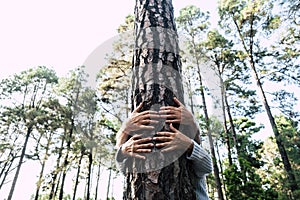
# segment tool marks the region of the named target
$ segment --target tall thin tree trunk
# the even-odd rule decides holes
[[[52,140],[51,141],[52,137],[52,133],[49,134],[51,134],[47,142],[46,149],[46,151],[43,159],[40,173],[38,181],[36,185],[37,185],[35,197],[35,200],[38,200],[39,196],[39,194],[41,186],[43,179],[44,171],[46,163],[46,162],[48,159],[49,148]]]
[[[67,147],[67,150],[66,155],[64,159],[64,161],[62,167],[62,178],[61,180],[59,194],[59,198],[57,199],[62,200],[63,200],[64,191],[65,181],[67,173],[67,168],[69,164],[69,154],[70,148]]]
[[[132,95],[132,109],[134,109],[143,101],[142,110],[159,110],[160,106],[175,106],[173,99],[174,95],[183,103],[183,89],[181,75],[181,65],[179,53],[178,40],[174,19],[172,0],[136,0],[135,13],[135,45],[133,62]],[[194,176],[191,175],[192,171],[190,163],[187,160],[185,154],[178,158],[171,158],[167,160],[164,154],[161,153],[159,149],[154,148],[152,154],[148,155],[146,160],[133,159],[132,166],[127,168],[126,181],[124,195],[124,200],[159,200],[166,199],[195,200],[195,189],[192,184]],[[155,131],[144,133],[148,136],[154,136],[157,131],[165,130],[169,130],[169,124],[160,123]],[[175,124],[177,128],[183,128],[179,124]]]
[[[228,102],[228,98],[226,93],[225,92],[224,98],[225,102],[226,110],[228,117],[230,126],[232,133],[233,141],[235,149],[236,148],[237,153],[238,155],[239,151],[237,144],[237,136],[234,124],[232,114],[231,116],[231,111],[230,106]]]
[[[196,63],[198,74],[199,80],[200,94],[202,102],[204,115],[205,119],[205,129],[206,129],[209,141],[210,149],[211,154],[213,163],[213,167],[215,182],[217,189],[218,194],[218,198],[219,200],[223,200],[224,199],[223,195],[222,186],[221,180],[219,174],[219,169],[216,156],[215,153],[214,145],[214,141],[212,135],[210,125],[210,121],[208,113],[205,95],[203,82],[202,79],[203,79],[201,74],[200,61],[199,57],[195,50],[196,50],[196,44],[193,36],[192,41],[193,46],[194,50],[193,53],[196,59]]]
[[[254,35],[255,37],[254,31],[255,33],[254,26],[255,15],[252,12],[249,21],[250,25],[249,29],[250,35],[249,45],[249,49],[248,49],[243,36],[240,28],[237,21],[232,17],[236,27],[241,41],[244,49],[247,53],[247,54],[249,61],[250,68],[252,69],[254,79],[255,79],[258,90],[259,93],[262,99],[262,103],[264,107],[268,117],[271,126],[275,137],[276,143],[278,147],[285,170],[287,172],[289,179],[289,185],[292,192],[293,194],[298,188],[299,190],[299,187],[296,181],[295,175],[291,165],[285,148],[281,138],[280,139],[280,134],[268,102],[261,82],[258,74],[256,68],[254,56]]]
[[[75,125],[74,119],[71,119],[71,127],[69,129],[69,135],[67,137],[66,153],[63,164],[62,169],[62,179],[59,194],[59,200],[63,200],[64,190],[65,181],[67,173],[67,169],[69,164],[69,154],[71,150],[71,146],[73,134],[74,129]],[[77,103],[78,95],[78,94],[75,95],[77,95],[76,101]]]
[[[25,139],[22,150],[18,165],[12,184],[7,200],[11,200],[13,196],[14,191],[20,171],[26,151],[29,138],[32,131],[33,126],[29,126],[27,129],[27,133],[26,134]]]
[[[286,151],[276,124],[268,102],[261,82],[256,69],[254,55],[254,38],[255,34],[254,33],[255,31],[253,25],[254,27],[254,20],[255,18],[253,12],[250,17],[250,22],[249,20],[250,25],[249,32],[250,32],[249,49],[248,49],[243,36],[242,35],[241,30],[236,20],[233,20],[237,29],[245,51],[247,52],[247,55],[249,59],[250,68],[252,69],[253,76],[255,80],[258,90],[262,100],[262,103],[268,116],[269,121],[273,131],[278,148],[284,167],[284,168],[288,175],[290,184],[290,188],[293,194],[297,189],[298,191],[299,187],[296,180],[295,175],[290,162]]]
[[[16,157],[12,155],[10,155],[14,157],[9,161],[6,162],[5,165],[2,170],[4,171],[0,173],[4,174],[0,176],[4,176],[2,178],[2,181],[0,183],[0,191],[2,187],[3,186],[8,175],[11,169],[13,162]]]
[[[60,170],[60,164],[63,152],[64,143],[65,141],[65,137],[63,137],[61,141],[61,144],[58,155],[56,162],[56,166],[52,173],[52,177],[51,190],[49,196],[49,200],[53,200],[55,197],[55,191],[57,176]]]
[[[76,200],[76,195],[79,182],[79,178],[81,169],[81,165],[84,154],[84,151],[81,151],[81,154],[78,162],[78,166],[76,178],[74,188],[73,194],[73,198],[71,199]]]
[[[274,135],[275,135],[276,143],[278,147],[284,167],[288,175],[290,184],[290,188],[293,194],[297,189],[299,189],[295,176],[294,172],[291,165],[285,148],[276,124],[269,105],[266,98],[263,88],[255,68],[254,63],[252,60],[251,65],[252,69],[255,76],[256,82],[260,93],[262,98],[262,102],[264,106],[268,116]]]
[[[107,187],[106,198],[108,200],[109,198],[109,194],[111,182],[111,179],[112,169],[110,166],[109,170],[109,174]]]
[[[98,192],[99,184],[101,173],[101,152],[100,154],[100,158],[98,166],[97,179],[95,191],[95,200],[97,200],[98,196]]]
[[[217,71],[219,71],[219,75],[221,91],[221,102],[222,110],[223,120],[223,124],[225,136],[225,138],[227,146],[228,156],[229,164],[231,167],[233,163],[232,159],[232,155],[231,150],[232,152],[230,141],[230,133],[227,126],[226,109],[225,104],[225,100],[226,90],[222,76],[222,74],[220,70]],[[218,68],[219,69],[220,69],[219,65]]]
[[[62,179],[62,173],[60,170],[57,182],[55,188],[54,195],[54,199],[56,199],[57,195],[58,191],[59,192],[61,177]]]
[[[91,183],[92,179],[91,180],[92,174],[92,166],[93,158],[92,149],[90,149],[88,155],[88,161],[89,159],[88,168],[88,172],[87,183],[87,187],[86,196],[87,200],[90,200]]]
[[[204,93],[203,89],[202,87],[201,92],[202,100],[204,112],[205,117],[205,121],[206,129],[209,141],[210,149],[211,154],[213,163],[213,169],[215,181],[216,186],[218,194],[218,198],[219,200],[223,200],[224,199],[223,195],[222,186],[221,180],[219,174],[220,174],[216,156],[214,146],[214,141],[211,132],[209,119],[206,105]],[[201,79],[200,77],[200,82],[202,82]],[[202,83],[201,84],[202,86]]]
[[[224,175],[223,171],[224,173],[223,169],[221,159],[219,150],[217,142],[215,142],[217,157],[218,155],[218,159],[221,173],[222,181],[224,183],[224,181],[225,179],[223,173]],[[227,199],[226,193],[227,195],[225,184],[224,184],[223,185],[224,193],[225,191],[224,196],[225,200]]]

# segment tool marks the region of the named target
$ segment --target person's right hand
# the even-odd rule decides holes
[[[142,159],[145,159],[145,156],[142,155],[142,153],[150,153],[152,148],[154,147],[154,144],[152,142],[152,138],[142,138],[141,135],[134,135],[122,145],[121,150],[121,151],[124,157],[129,156]]]
[[[132,132],[142,130],[152,130],[156,127],[153,126],[158,123],[158,120],[155,120],[160,118],[160,116],[158,112],[149,110],[141,112],[140,111],[143,105],[143,103],[141,103],[131,114],[131,115],[125,123],[123,127],[123,132],[124,132],[129,135]]]
[[[140,111],[143,105],[143,103],[141,103],[131,114],[131,116],[125,121],[120,129],[117,134],[117,142],[116,147],[118,147],[122,144],[127,140],[129,135],[134,135],[136,131],[150,130],[150,131],[155,129],[155,124],[159,123],[160,116],[158,112],[149,110],[141,112]]]

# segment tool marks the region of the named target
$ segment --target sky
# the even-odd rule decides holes
[[[10,75],[32,67],[45,66],[55,69],[59,75],[64,75],[70,70],[83,64],[85,60],[91,52],[100,45],[117,34],[116,28],[123,22],[126,16],[133,13],[135,0],[111,0],[107,1],[93,0],[79,1],[81,0],[53,0],[49,1],[41,0],[28,0],[24,1],[18,0],[12,0],[8,1],[0,0],[0,23],[1,27],[0,36],[0,56],[1,60],[0,65],[1,70],[0,79]],[[214,15],[216,12],[216,1],[194,0],[173,0],[175,15],[178,14],[179,9],[187,5],[194,5],[199,6],[203,11],[210,10]]]
[[[116,30],[119,25],[124,22],[125,17],[129,14],[133,14],[135,0],[111,0],[107,1],[93,0],[53,0],[49,1],[43,0],[9,0],[11,1],[0,0],[0,79],[5,78],[11,75],[33,67],[42,66],[53,68],[59,76],[63,76],[70,70],[82,65],[92,52],[97,48],[117,34]],[[36,176],[35,172],[40,171],[30,162],[24,164],[17,185],[13,200],[30,200],[30,195],[34,192],[35,186]],[[201,8],[202,11],[210,11],[212,15],[212,23],[216,25],[216,0],[207,1],[203,0],[173,0],[175,12],[175,17],[180,9],[188,5],[195,5]],[[8,192],[0,191],[0,200],[6,199]],[[116,193],[120,193],[122,189],[115,186]],[[103,184],[108,183],[103,176]],[[7,184],[7,189],[11,185]],[[106,188],[105,184],[102,188]]]

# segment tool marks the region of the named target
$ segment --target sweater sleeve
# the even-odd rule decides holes
[[[119,147],[117,151],[115,157],[116,162],[119,169],[122,173],[123,174],[125,174],[125,165],[127,158],[123,155],[121,150],[122,146]]]
[[[210,154],[197,143],[198,142],[193,141],[193,143],[194,143],[192,152],[190,156],[187,156],[187,160],[188,159],[192,161],[195,172],[195,174],[199,177],[201,177],[212,172],[212,160]]]

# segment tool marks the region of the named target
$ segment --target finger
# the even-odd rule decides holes
[[[155,140],[157,142],[168,142],[172,140],[172,138],[168,137],[154,137],[153,140]]]
[[[164,148],[171,145],[170,144],[169,142],[165,142],[163,143],[159,143],[155,145],[157,148]]]
[[[135,141],[135,144],[139,145],[143,143],[147,143],[152,142],[152,138],[148,138],[150,137],[146,138],[142,138]]]
[[[179,106],[183,106],[184,108],[184,105],[176,98],[178,97],[174,97],[173,99],[175,103]]]
[[[140,129],[145,130],[150,130],[148,131],[153,130],[156,128],[154,126],[144,125],[140,125],[140,127],[139,125]]]
[[[172,120],[167,120],[164,122],[169,123],[180,123],[182,121],[179,119],[174,119]]]
[[[134,135],[129,139],[136,140],[143,138],[142,137],[142,135],[140,134],[136,134]]]
[[[173,151],[175,148],[170,145],[167,146],[161,150],[162,153],[167,152]]]
[[[154,112],[156,113],[149,113],[142,115],[140,115],[140,119],[156,119],[160,118],[160,116],[158,112]]]
[[[145,150],[149,151],[148,150],[154,147],[154,144],[152,143],[147,143],[149,144],[144,144],[136,145],[136,151],[134,152],[140,152]]]
[[[165,132],[157,132],[157,134],[155,135],[161,136],[165,136],[170,137],[172,134],[172,132],[168,132],[164,131]]]
[[[160,115],[161,117],[172,118],[179,118],[180,117],[181,119],[181,115],[179,113],[175,112],[173,113]]]
[[[142,120],[141,123],[143,125],[156,124],[157,124],[160,122],[156,120],[144,119],[146,120]]]
[[[141,109],[143,105],[143,102],[141,102],[138,106],[133,112],[136,113],[138,113]]]
[[[173,111],[177,109],[177,107],[171,106],[162,106],[161,108],[160,106],[160,111]]]
[[[141,115],[155,114],[153,115],[157,114],[159,114],[157,113],[159,112],[151,110],[147,110],[142,112],[139,114]]]
[[[133,157],[145,160],[146,158],[146,157],[136,153],[131,153],[130,156]]]
[[[151,153],[152,151],[152,149],[138,149],[134,152],[137,153]]]
[[[177,132],[178,130],[174,127],[172,123],[170,125],[170,130],[174,131],[172,132]]]

